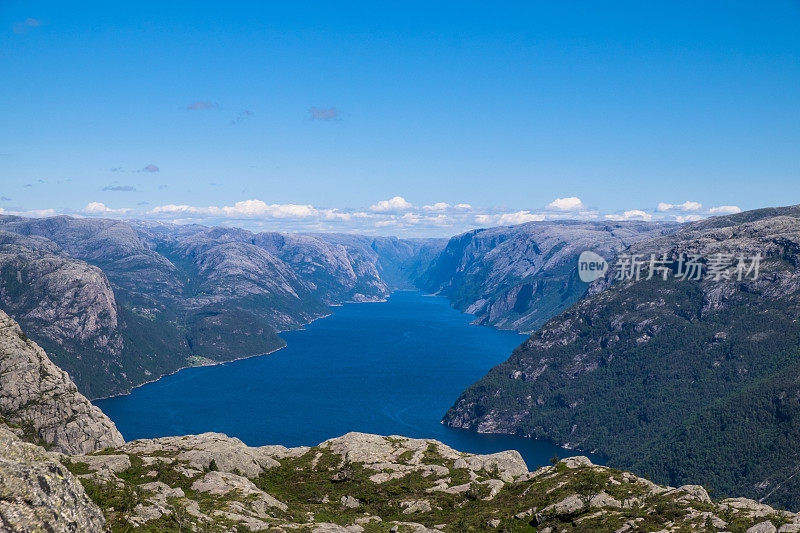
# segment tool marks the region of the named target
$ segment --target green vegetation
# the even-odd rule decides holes
[[[612,465],[651,476],[654,481],[674,485],[696,482],[712,488],[719,497],[736,494],[800,509],[800,477],[792,475],[800,464],[800,383],[796,380],[800,372],[800,305],[794,295],[765,294],[760,286],[748,287],[725,296],[724,305],[709,307],[706,293],[697,282],[655,279],[613,287],[594,299],[584,301],[555,318],[510,357],[462,395],[445,420],[468,419],[473,424],[488,413],[500,421],[515,418],[514,432],[604,453]],[[772,259],[765,269],[770,272],[784,272],[795,267],[781,259]],[[536,380],[521,378],[520,371],[537,375]],[[570,340],[553,342],[554,337]]]
[[[395,522],[414,522],[456,533],[475,532],[491,529],[503,532],[541,531],[547,527],[579,533],[584,532],[613,531],[633,520],[637,531],[660,531],[668,521],[686,525],[678,531],[718,531],[716,527],[705,527],[706,517],[715,513],[728,522],[728,531],[740,533],[755,523],[768,519],[778,526],[787,520],[780,515],[752,518],[686,496],[682,491],[654,492],[648,482],[614,469],[591,466],[568,467],[563,463],[540,469],[533,478],[505,484],[494,496],[486,480],[496,479],[491,472],[479,472],[467,490],[453,493],[431,490],[443,479],[450,479],[451,485],[471,478],[468,471],[454,468],[452,460],[444,459],[433,449],[425,450],[426,463],[398,478],[379,483],[369,480],[376,472],[359,463],[346,462],[326,448],[313,447],[302,456],[282,459],[279,466],[267,470],[253,480],[256,486],[289,506],[286,512],[273,508],[269,522],[273,527],[298,523],[297,531],[310,532],[309,520],[347,525],[370,516],[380,517],[380,521],[362,522],[366,532],[388,532]],[[232,502],[247,503],[247,499],[236,491],[214,496],[192,489],[192,484],[212,468],[189,476],[178,470],[188,464],[165,456],[166,461],[147,464],[136,455],[130,453],[131,467],[118,474],[119,482],[101,481],[86,475],[91,471],[85,463],[64,461],[71,472],[80,476],[87,493],[106,513],[111,533],[121,533],[135,530],[126,517],[134,515],[137,506],[148,506],[152,494],[140,486],[157,480],[182,491],[185,497],[167,497],[164,514],[137,527],[136,531],[158,532],[201,531],[246,530],[243,525],[222,514]],[[445,466],[450,472],[444,477],[423,473],[425,464]],[[190,499],[199,503],[199,512],[215,518],[211,521],[198,520],[187,504]],[[410,502],[423,500],[431,506],[410,514],[404,511]],[[581,503],[577,508],[560,508],[553,505],[579,495]],[[597,505],[600,493],[626,505]],[[357,506],[343,506],[343,499],[357,502]]]

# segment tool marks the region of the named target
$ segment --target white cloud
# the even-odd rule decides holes
[[[381,227],[398,226],[399,224],[397,220],[393,219],[390,219],[386,220],[382,220],[375,223],[375,226],[380,228]]]
[[[0,208],[0,214],[11,214],[23,216],[53,216],[61,213],[76,216],[95,216],[154,219],[179,223],[224,224],[240,226],[257,231],[316,232],[339,232],[409,236],[448,236],[479,227],[506,226],[538,221],[574,220],[663,221],[692,222],[712,215],[736,213],[742,210],[737,206],[719,206],[709,209],[703,208],[699,202],[685,202],[681,204],[660,203],[656,209],[630,209],[611,214],[586,209],[578,197],[558,198],[542,210],[517,210],[510,208],[494,207],[482,208],[463,203],[458,204],[441,201],[427,205],[415,206],[399,195],[379,202],[366,209],[317,207],[309,204],[286,204],[270,203],[257,199],[242,200],[229,205],[200,206],[185,204],[169,204],[153,206],[138,204],[136,208],[112,208],[101,202],[91,202],[78,211],[52,210],[12,211]]]
[[[528,222],[545,220],[545,216],[541,214],[535,214],[528,211],[518,211],[518,212],[502,214],[499,218],[498,223],[502,225],[509,224],[520,224]]]
[[[29,217],[33,217],[37,218],[44,217],[54,216],[58,214],[56,210],[52,209],[45,209],[23,210],[8,210],[0,207],[0,215],[9,215]]]
[[[657,211],[662,212],[673,210],[677,210],[686,212],[699,211],[702,209],[702,205],[700,202],[690,201],[686,201],[681,204],[672,204],[663,202],[659,203],[657,207]]]
[[[122,208],[114,209],[107,207],[104,203],[98,202],[90,202],[82,211],[87,214],[98,215],[110,215],[114,214],[119,215],[123,215],[131,212],[132,210],[129,208]]]
[[[727,205],[725,206],[720,206],[709,209],[709,213],[714,214],[733,214],[738,213],[742,211],[738,206]]]
[[[579,198],[575,197],[567,197],[563,198],[558,198],[546,206],[549,209],[564,211],[576,211],[583,210],[584,206]]]
[[[407,201],[402,196],[396,196],[388,200],[379,201],[378,203],[370,207],[371,210],[377,212],[394,212],[410,210],[414,208],[413,204]]]
[[[521,224],[534,221],[541,221],[546,219],[546,215],[533,213],[527,210],[508,213],[496,214],[477,214],[474,218],[477,223],[484,225],[512,225]]]
[[[427,205],[423,206],[423,209],[429,211],[445,211],[453,206],[445,202],[438,202],[432,205]]]
[[[437,226],[446,227],[452,224],[453,220],[448,216],[443,214],[433,216],[429,216],[425,218],[425,223],[429,225]]]
[[[638,220],[649,221],[653,219],[652,215],[644,211],[640,210],[627,210],[620,214],[605,215],[605,218],[609,220],[621,221],[630,220]]]
[[[289,219],[299,219],[315,217],[327,214],[309,205],[287,204],[268,204],[260,200],[252,199],[238,202],[231,206],[219,206],[199,207],[184,205],[169,204],[155,207],[150,213],[155,214],[188,214],[202,216],[237,218],[266,218]],[[335,210],[330,210],[326,213],[335,219],[338,212]]]
[[[688,215],[675,215],[674,218],[679,223],[691,222],[700,220],[704,218],[702,215],[696,214],[690,214]]]
[[[361,218],[367,218],[371,216],[370,214],[362,212],[346,212],[335,209],[318,209],[317,212],[321,213],[323,219],[331,221],[348,221]]]

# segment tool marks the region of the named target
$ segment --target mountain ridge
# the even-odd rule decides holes
[[[451,238],[445,248],[418,279],[418,285],[426,291],[448,297],[457,309],[477,316],[474,323],[531,333],[556,314],[582,298],[590,285],[578,279],[577,258],[583,250],[592,250],[611,261],[618,251],[637,241],[653,235],[674,231],[678,226],[666,223],[561,220],[563,221],[532,222],[519,225],[472,230]]]
[[[748,212],[687,224],[672,234],[633,244],[624,254],[676,258],[681,254],[703,256],[703,264],[718,254],[750,257],[761,252],[759,279],[737,279],[734,260],[725,272],[728,279],[682,280],[674,277],[618,281],[613,269],[591,286],[586,298],[547,322],[504,362],[462,394],[443,419],[448,425],[490,433],[511,433],[549,439],[574,448],[595,450],[607,456],[611,465],[648,473],[659,482],[677,483],[690,477],[725,494],[738,493],[784,506],[799,506],[795,473],[800,466],[800,458],[792,445],[800,419],[797,384],[800,373],[800,275],[800,206]]]

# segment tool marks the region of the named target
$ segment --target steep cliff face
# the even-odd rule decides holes
[[[559,222],[533,222],[517,226],[475,230],[452,238],[445,248],[419,277],[418,283],[422,289],[447,296],[457,309],[476,315],[476,323],[527,332],[533,331],[551,317],[578,301],[587,291],[589,285],[578,278],[577,258],[584,250],[591,250],[609,260],[621,249],[641,239],[674,231],[675,225],[634,222],[593,222],[563,221]]]
[[[444,247],[445,239],[405,239],[338,234],[304,234],[292,235],[264,232],[255,235],[254,242],[287,262],[306,280],[313,284],[313,291],[329,305],[348,301],[380,301],[389,296],[391,290],[414,288],[413,282],[423,265],[427,266],[435,254]]]
[[[23,334],[17,323],[6,314],[0,310],[0,415],[7,423],[19,426],[26,436],[66,453],[86,453],[100,448],[121,445],[124,441],[114,424],[82,395],[66,373],[51,362],[43,350]]]
[[[122,343],[117,331],[117,309],[113,292],[107,279],[100,269],[66,256],[50,241],[0,231],[0,297],[14,313],[24,319],[30,329],[35,329],[50,339],[85,343],[97,349],[104,349],[112,353],[119,353]]]
[[[26,236],[0,231],[0,303],[26,330],[35,332],[36,340],[49,351],[55,362],[69,369],[75,379],[82,383],[95,375],[98,368],[109,369],[110,379],[114,380],[113,371],[122,368],[121,358],[124,344],[115,296],[107,278],[100,269],[66,255],[60,247],[47,239]]]
[[[794,443],[800,439],[800,297],[800,207],[749,212],[687,225],[671,235],[633,244],[624,255],[669,259],[665,265],[658,264],[651,280],[647,264],[640,279],[616,280],[613,270],[591,287],[589,296],[547,323],[505,361],[463,394],[444,418],[448,425],[490,433],[514,433],[551,439],[566,445],[606,453],[611,464],[647,473],[661,481],[680,483],[691,478],[724,494],[738,493],[791,507],[800,506],[798,477],[800,456]],[[689,267],[679,257],[699,256],[703,270],[700,279],[679,277]],[[748,275],[754,254],[761,254],[758,276]],[[726,268],[716,269],[713,265],[724,257]],[[738,271],[740,255],[744,258],[742,273]]]
[[[133,386],[184,366],[190,352],[182,310],[171,303],[180,299],[182,282],[174,265],[149,248],[129,225],[119,221],[60,218],[36,219],[0,216],[0,230],[18,236],[16,241],[1,247],[6,258],[3,274],[4,290],[0,291],[0,306],[25,325],[34,340],[45,348],[71,375],[81,390],[92,398],[127,391]],[[38,307],[35,316],[51,317],[65,312],[109,327],[91,331],[81,343],[74,342],[68,329],[57,331],[49,320],[31,320],[27,301]],[[57,253],[65,266],[57,270],[60,287],[48,287],[39,273],[49,268],[53,258],[42,257],[42,247]],[[113,305],[108,305],[108,312],[86,306],[87,295],[102,293]],[[86,283],[92,279],[91,274],[101,283]],[[65,293],[63,287],[76,287]],[[32,275],[23,276],[28,268]]]
[[[386,298],[390,292],[390,287],[380,275],[374,258],[366,257],[358,250],[326,239],[319,235],[292,235],[270,232],[265,232],[254,235],[254,243],[280,258],[292,267],[311,287],[314,294],[328,305],[350,301],[379,301]]]
[[[410,289],[415,288],[414,282],[433,259],[446,246],[447,239],[401,239],[394,237],[374,237],[358,235],[336,234],[323,234],[319,236],[328,242],[341,246],[366,261],[375,265],[376,270],[389,289]]]

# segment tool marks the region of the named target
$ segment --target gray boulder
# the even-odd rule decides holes
[[[11,431],[0,426],[0,530],[18,532],[91,533],[104,531],[105,520],[102,512],[86,495],[82,486],[65,467],[48,456],[42,448],[19,440]]]

